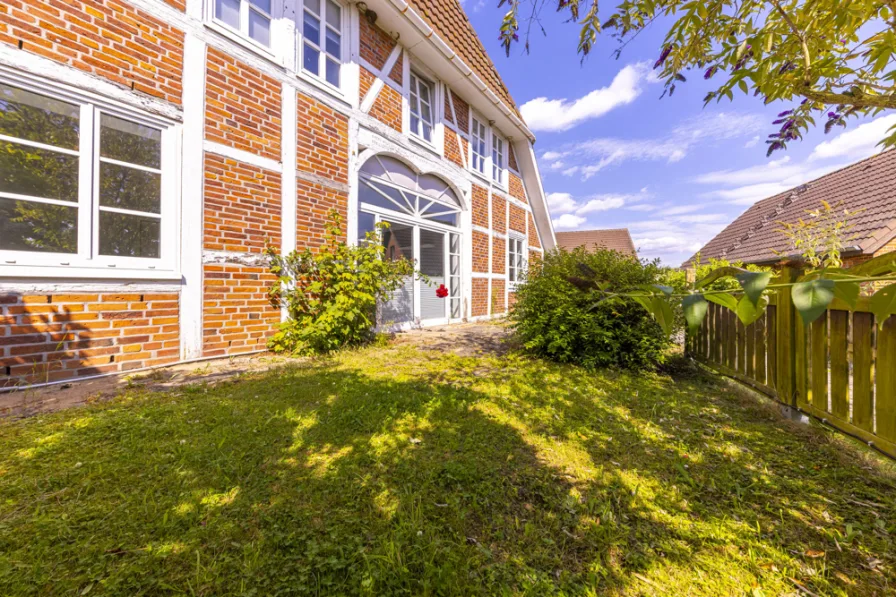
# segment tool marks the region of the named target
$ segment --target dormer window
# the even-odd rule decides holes
[[[433,98],[433,84],[413,72],[410,76],[410,129],[411,133],[428,142],[432,142],[433,122],[433,112],[432,108]]]

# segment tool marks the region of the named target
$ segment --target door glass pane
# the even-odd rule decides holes
[[[367,233],[375,231],[375,215],[370,213],[361,211],[359,212],[358,227],[358,241],[361,242],[366,240]]]
[[[254,10],[249,10],[249,36],[254,40],[265,46],[270,46],[270,18]]]
[[[77,150],[79,145],[80,107],[0,83],[0,134],[73,150]]]
[[[107,163],[100,163],[100,185],[99,194],[101,206],[111,207],[160,214],[161,198],[161,178],[160,174]]]
[[[456,319],[461,317],[461,300],[458,298],[452,298],[451,301],[451,311],[450,318]]]
[[[78,195],[79,157],[48,150],[35,148],[15,143],[0,141],[0,191],[10,193],[57,200],[77,202]]]
[[[160,220],[156,218],[131,215],[105,211],[101,211],[99,225],[100,246],[99,251],[101,255],[133,257],[156,258],[160,257]]]
[[[382,324],[408,322],[414,320],[414,276],[408,276],[403,285],[392,293],[389,299],[380,305],[378,321]],[[413,227],[400,224],[392,223],[390,227],[383,230],[383,244],[385,248],[385,257],[392,260],[404,258],[414,261],[415,257],[413,245]]]
[[[445,273],[445,234],[428,230],[420,229],[420,262],[419,266],[421,273],[429,278],[430,283],[421,282],[420,312],[422,320],[442,318],[446,317],[446,298],[437,296],[437,289],[442,285],[447,285]]]
[[[100,156],[139,165],[155,168],[161,168],[161,131],[102,113],[101,120],[101,129]]]
[[[230,26],[236,29],[240,28],[239,18],[240,12],[240,0],[216,0],[215,5],[215,17]]]
[[[28,201],[19,201],[0,198],[0,250],[70,253],[77,253],[77,207],[61,206]]]
[[[410,213],[410,208],[405,200],[402,196],[401,192],[394,188],[383,185],[375,185],[366,180],[362,180],[359,190],[359,198],[361,202],[388,209],[398,211],[405,211]]]

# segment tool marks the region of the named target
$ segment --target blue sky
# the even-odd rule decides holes
[[[825,136],[820,128],[782,152],[766,158],[765,137],[779,128],[771,124],[778,113],[792,106],[781,102],[764,106],[761,99],[737,94],[734,100],[703,107],[703,96],[714,88],[696,72],[677,88],[673,97],[660,99],[662,84],[653,80],[651,68],[658,54],[666,28],[659,22],[629,45],[618,60],[610,56],[617,42],[602,36],[589,58],[581,65],[575,50],[579,28],[546,8],[542,22],[548,37],[533,31],[529,56],[518,45],[506,58],[497,38],[503,10],[481,0],[463,0],[464,7],[528,123],[537,136],[536,153],[556,230],[629,227],[640,256],[677,266],[756,201],[806,182],[879,151],[875,146],[889,126],[896,124],[896,114],[851,122],[848,129],[839,128]]]

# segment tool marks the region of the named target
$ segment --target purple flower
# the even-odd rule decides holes
[[[672,47],[667,45],[663,50],[659,58],[655,63],[653,68],[656,69],[660,67],[664,63],[671,51]]]
[[[794,119],[790,119],[782,126],[781,131],[788,131],[795,123]]]
[[[717,68],[716,66],[711,66],[705,71],[704,76],[703,78],[706,80],[710,79],[714,74]]]
[[[838,119],[840,118],[840,114],[833,112],[828,112],[828,117],[831,119]]]
[[[779,118],[787,116],[791,114],[792,114],[793,110],[791,109],[790,109],[782,112],[777,115]]]

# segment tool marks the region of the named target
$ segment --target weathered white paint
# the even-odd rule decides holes
[[[185,37],[184,56],[184,79],[183,100],[184,108],[182,189],[181,196],[181,272],[183,276],[179,315],[181,359],[192,359],[201,356],[202,348],[203,268],[202,260],[203,235],[203,188],[204,156],[203,149],[205,114],[206,44],[199,37],[189,34]]]
[[[296,249],[297,239],[297,181],[296,176],[297,144],[297,105],[296,90],[291,86],[283,84],[281,94],[281,128],[282,132],[281,145],[282,166],[281,189],[281,255],[287,255]],[[281,320],[285,322],[289,314],[284,304],[281,309]]]
[[[51,293],[77,294],[82,293],[105,293],[138,292],[155,293],[178,292],[181,288],[180,283],[172,283],[165,281],[156,282],[144,279],[134,280],[116,280],[112,281],[100,280],[80,279],[76,282],[61,282],[54,276],[52,280],[42,280],[38,281],[10,278],[4,278],[0,285],[0,292],[6,292],[18,294]]]
[[[403,57],[402,48],[400,44],[396,44],[386,61],[384,67],[380,70],[364,60],[365,67],[377,77],[371,86],[360,105],[360,110],[365,114],[369,112],[383,87],[386,80],[389,80],[389,74],[399,58]]]
[[[279,173],[283,172],[283,168],[281,162],[273,159],[257,155],[251,152],[235,148],[230,146],[207,140],[203,140],[203,151],[235,160],[260,168]],[[284,90],[289,89],[294,91],[292,87],[284,86]],[[293,111],[293,122],[295,122],[295,111]],[[295,107],[295,100],[293,104]]]

